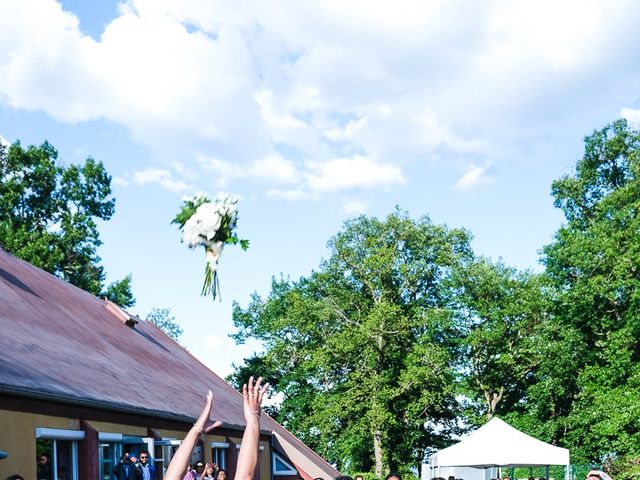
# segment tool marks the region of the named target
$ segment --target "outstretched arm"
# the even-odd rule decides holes
[[[172,458],[170,463],[164,476],[164,480],[182,480],[186,470],[194,447],[201,433],[207,433],[222,424],[218,421],[213,422],[210,418],[213,402],[213,395],[210,390],[207,395],[206,403],[198,419],[188,433]]]
[[[246,427],[243,435],[237,464],[235,480],[253,480],[258,460],[260,427],[261,404],[263,397],[269,386],[268,382],[262,387],[262,378],[258,378],[254,385],[253,375],[249,380],[248,384],[243,385],[243,396],[244,414],[246,423]]]

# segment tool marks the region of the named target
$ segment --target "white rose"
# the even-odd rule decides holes
[[[195,221],[193,223],[190,218],[185,224],[183,231],[182,240],[187,245],[191,248],[201,245],[203,239],[200,235],[198,226]]]
[[[210,240],[215,236],[221,224],[221,217],[213,203],[205,203],[199,207],[191,218],[185,224],[185,228],[189,222],[193,221],[195,229],[204,237]]]

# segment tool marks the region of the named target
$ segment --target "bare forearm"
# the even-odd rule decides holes
[[[196,443],[200,435],[200,431],[194,425],[188,433],[172,458],[170,463],[164,476],[164,480],[181,480],[184,476],[189,463],[190,458]]]
[[[248,420],[243,436],[237,464],[235,480],[253,480],[255,473],[258,461],[260,425],[258,416],[254,416]]]

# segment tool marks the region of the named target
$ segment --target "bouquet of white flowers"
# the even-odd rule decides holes
[[[206,295],[210,293],[215,300],[219,290],[219,285],[217,271],[218,262],[225,244],[239,244],[244,251],[249,247],[249,241],[239,239],[235,232],[237,225],[237,197],[229,195],[219,195],[213,201],[204,194],[199,193],[192,197],[183,197],[183,206],[172,222],[179,225],[182,232],[182,241],[190,248],[204,247],[206,255],[205,274],[204,282],[201,294]]]

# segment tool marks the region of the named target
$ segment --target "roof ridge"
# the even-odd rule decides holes
[[[12,260],[17,262],[39,275],[43,274],[53,280],[64,288],[69,288],[72,290],[80,293],[88,298],[103,304],[107,303],[98,296],[91,293],[63,279],[52,273],[31,263],[4,249],[0,243],[0,254],[4,254]]]

